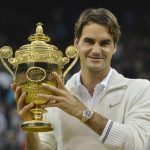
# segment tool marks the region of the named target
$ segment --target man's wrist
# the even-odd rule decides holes
[[[81,120],[81,122],[85,123],[90,119],[91,119],[94,113],[94,111],[92,109],[88,108],[84,109],[82,112],[82,116],[80,120]]]

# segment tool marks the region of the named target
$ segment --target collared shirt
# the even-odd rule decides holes
[[[112,69],[111,67],[106,77],[99,83],[95,86],[93,95],[91,96],[88,91],[86,87],[81,83],[81,70],[77,75],[76,81],[80,96],[81,100],[88,106],[86,107],[92,108],[93,108],[93,107],[98,101],[102,93],[106,88],[108,84],[108,82],[112,74]]]
[[[106,93],[106,97],[101,99],[103,99],[103,103],[99,103],[98,108],[99,113],[113,120],[108,120],[108,121],[103,132],[100,136],[95,132],[91,130],[88,126],[86,126],[81,122],[77,119],[71,116],[64,112],[60,109],[53,107],[48,108],[48,120],[53,122],[54,128],[54,132],[43,132],[40,133],[40,138],[45,149],[56,150],[85,150],[96,150],[100,149],[104,150],[117,149],[121,149],[128,150],[137,149],[146,150],[146,144],[148,146],[147,150],[150,150],[149,144],[150,118],[150,103],[149,99],[150,95],[150,83],[146,80],[128,79],[119,74],[113,69],[111,77],[107,83],[109,82],[103,92]],[[76,83],[76,73],[69,82],[67,86],[69,90],[79,96],[79,89]],[[114,90],[113,92],[105,92],[109,89]],[[115,107],[109,107],[110,102]],[[130,111],[125,111],[125,109],[128,110]],[[56,146],[56,141],[57,143],[57,149]],[[54,133],[54,135],[50,134]]]

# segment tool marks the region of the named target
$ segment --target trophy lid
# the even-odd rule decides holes
[[[44,34],[43,32],[43,28],[42,26],[43,24],[39,22],[38,24],[37,22],[36,33],[34,34],[29,36],[28,39],[31,43],[32,44],[27,44],[20,47],[21,48],[17,50],[15,54],[16,64],[26,63],[27,62],[43,62],[52,63],[60,65],[65,65],[63,64],[67,61],[63,58],[63,53],[54,45],[46,44],[50,41],[50,37]]]
[[[38,23],[36,29],[36,33],[32,35],[30,35],[28,39],[28,40],[32,43],[21,46],[20,49],[16,50],[15,55],[15,59],[13,56],[13,51],[11,47],[9,46],[3,46],[0,50],[0,58],[3,64],[9,72],[10,72],[14,79],[15,81],[15,75],[11,69],[9,67],[5,61],[5,59],[8,59],[8,62],[15,68],[17,68],[18,65],[23,63],[42,62],[53,64],[57,64],[60,68],[63,68],[65,64],[66,64],[71,60],[69,59],[73,59],[72,61],[63,74],[63,78],[64,78],[71,68],[74,66],[78,59],[78,49],[72,45],[68,46],[65,51],[65,57],[63,57],[63,53],[54,45],[46,44],[50,41],[50,37],[46,36],[43,32],[42,23]]]

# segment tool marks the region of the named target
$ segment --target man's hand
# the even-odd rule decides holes
[[[32,103],[26,105],[25,103],[25,99],[26,93],[21,91],[21,87],[20,86],[16,86],[16,84],[12,84],[11,87],[11,88],[14,93],[15,100],[17,105],[17,110],[20,117],[23,122],[26,121],[32,120],[33,118],[29,110],[35,105]]]
[[[63,82],[59,76],[56,72],[52,72],[54,73],[52,74],[56,81],[57,81],[58,87],[55,87],[44,83],[43,82],[42,87],[51,92],[55,93],[54,95],[48,94],[38,94],[39,97],[44,98],[48,100],[48,103],[42,107],[57,107],[71,115],[80,119],[82,115],[82,111],[87,107],[83,104],[67,90],[63,83]]]

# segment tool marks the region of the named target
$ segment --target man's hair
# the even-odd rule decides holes
[[[91,8],[84,10],[81,14],[75,25],[75,37],[79,39],[80,39],[81,35],[82,35],[82,31],[85,25],[86,25],[90,22],[93,22],[104,26],[109,29],[108,30],[108,31],[112,36],[114,43],[117,43],[119,39],[121,33],[119,24],[118,23],[117,19],[114,14],[113,14],[108,10],[103,8],[93,9],[95,8]]]

